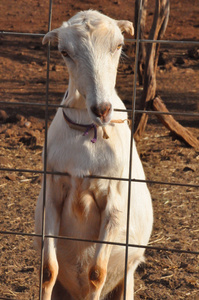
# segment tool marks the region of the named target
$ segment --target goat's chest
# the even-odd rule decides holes
[[[52,130],[49,135],[48,152],[48,168],[51,170],[61,172],[67,172],[73,176],[81,177],[94,174],[95,175],[101,175],[120,176],[125,164],[127,155],[125,155],[125,149],[128,150],[128,146],[123,143],[123,139],[117,131],[107,139],[103,139],[101,129],[98,129],[98,138],[96,143],[92,143],[91,141],[93,133],[91,131],[88,136],[83,136],[81,132],[71,129],[66,132],[62,128],[54,133]]]

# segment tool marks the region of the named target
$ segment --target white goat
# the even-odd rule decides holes
[[[101,177],[128,178],[129,170],[130,130],[126,121],[120,122],[127,118],[127,114],[114,109],[126,109],[115,91],[115,86],[118,63],[124,41],[122,33],[125,31],[133,35],[134,31],[132,23],[128,21],[116,21],[96,11],[89,10],[78,13],[61,27],[46,34],[43,40],[44,44],[50,41],[58,41],[58,47],[66,63],[69,73],[69,86],[62,103],[66,108],[59,108],[48,132],[47,159],[47,171],[52,172],[67,172],[69,176],[54,175],[48,174],[46,184],[46,204],[45,235],[59,236],[88,240],[91,242],[66,239],[45,238],[44,249],[43,292],[43,300],[52,299],[60,300],[64,299],[71,300],[123,299],[124,291],[125,246],[112,245],[107,243],[94,243],[93,240],[115,243],[126,243],[126,234],[128,191],[128,181],[105,179]],[[147,245],[151,233],[153,220],[152,207],[150,194],[145,183],[133,182],[131,188],[131,200],[129,238],[130,244]],[[132,300],[134,291],[134,272],[139,263],[143,260],[144,248],[128,247],[128,261],[126,299]],[[133,159],[132,170],[133,178],[145,180],[144,171],[134,143],[133,148]],[[41,234],[43,193],[42,187],[38,200],[36,210],[36,233]],[[38,238],[36,247],[40,248],[40,243]],[[89,178],[89,175],[96,175],[96,178]],[[83,136],[81,130],[86,131]]]

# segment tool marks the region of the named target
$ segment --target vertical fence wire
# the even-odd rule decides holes
[[[129,171],[128,192],[127,212],[126,231],[126,239],[125,260],[125,264],[124,285],[124,300],[126,299],[127,281],[128,264],[129,236],[130,216],[130,208],[132,199],[131,198],[132,180],[131,182],[132,176],[132,170],[133,150],[133,145],[134,141],[133,137],[134,131],[135,108],[136,94],[136,84],[137,80],[138,62],[139,48],[140,42],[139,43],[140,32],[140,26],[142,11],[142,0],[140,0],[138,14],[138,23],[137,27],[136,44],[135,58],[134,73],[134,80],[133,91],[132,104],[131,135],[130,145],[129,156]]]
[[[46,183],[47,175],[51,173],[47,171],[47,140],[48,118],[48,111],[49,107],[61,107],[61,105],[55,105],[49,104],[49,93],[50,49],[50,43],[48,44],[47,51],[47,59],[46,82],[46,99],[45,104],[37,103],[39,104],[31,103],[21,103],[21,105],[34,105],[38,106],[43,105],[45,106],[45,131],[44,154],[44,160],[43,171],[27,170],[20,170],[8,168],[1,168],[1,170],[6,171],[12,170],[17,172],[24,171],[22,172],[43,173],[43,196],[42,219],[42,231],[41,235],[23,233],[19,232],[0,231],[1,234],[36,236],[41,239],[40,273],[39,292],[39,299],[42,300],[42,292],[43,272],[42,272],[44,264],[44,243],[46,238],[62,238],[70,240],[93,242],[111,244],[125,247],[125,260],[124,289],[124,300],[126,299],[127,270],[128,266],[128,251],[129,247],[139,247],[153,249],[161,251],[168,251],[182,253],[190,253],[198,255],[199,253],[198,251],[189,251],[177,249],[169,249],[165,248],[141,245],[131,245],[129,242],[130,209],[131,195],[131,188],[132,182],[138,182],[140,181],[132,178],[132,170],[131,168],[133,156],[133,143],[134,123],[135,113],[144,111],[136,111],[135,107],[136,95],[136,86],[138,66],[138,60],[139,46],[141,42],[161,42],[159,41],[141,40],[140,37],[140,23],[142,11],[142,0],[140,0],[139,4],[137,33],[136,40],[131,40],[131,42],[135,42],[136,46],[135,56],[134,77],[133,97],[132,104],[132,114],[131,137],[130,146],[129,169],[129,177],[125,179],[123,178],[112,178],[100,177],[106,179],[124,180],[128,181],[128,200],[126,228],[126,243],[112,243],[100,241],[93,241],[81,239],[77,239],[57,236],[45,236],[45,215],[46,193]],[[24,36],[22,35],[31,36],[43,36],[43,34],[33,33],[14,32],[10,32],[0,31],[1,34],[13,35]],[[52,30],[51,29],[52,11],[53,0],[49,0],[48,27],[48,31]],[[181,184],[177,183],[161,182],[149,181],[151,180],[146,180],[142,182],[148,182],[173,185],[173,184],[187,186],[199,187],[198,185]],[[187,43],[197,45],[199,45],[199,42],[191,41],[161,41],[163,43],[180,43],[178,44]],[[183,115],[198,116],[199,114],[179,113],[167,113],[173,115]],[[145,111],[145,113],[157,114],[162,112],[155,112]],[[0,101],[0,103],[9,104],[4,102],[5,101]],[[15,104],[20,106],[20,103]],[[0,299],[7,299],[1,297]],[[56,175],[56,172],[52,173]]]
[[[40,271],[39,292],[39,300],[42,300],[42,289],[43,277],[44,257],[44,253],[45,233],[45,228],[46,210],[45,212],[46,204],[46,194],[47,166],[47,141],[48,123],[48,119],[49,99],[49,74],[50,68],[49,70],[50,64],[50,42],[48,42],[47,51],[47,60],[46,81],[46,92],[45,113],[45,134],[44,149],[43,170],[43,195],[42,216],[42,227],[41,248],[41,258]],[[52,30],[51,29],[52,17],[52,0],[49,0],[49,6],[48,27],[48,31]]]

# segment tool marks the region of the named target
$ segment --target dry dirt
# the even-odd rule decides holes
[[[7,170],[20,169],[42,170],[41,155],[45,131],[45,106],[34,106],[33,102],[45,104],[46,82],[46,47],[41,46],[41,37],[0,35],[0,96],[0,117],[0,204],[1,209],[0,220],[0,231],[29,233],[34,233],[34,211],[41,180],[39,173]],[[148,180],[190,185],[186,186],[153,183],[149,185],[153,200],[154,214],[154,227],[150,245],[156,247],[199,251],[199,151],[193,149],[172,137],[166,128],[153,116],[149,118],[147,128],[138,146]],[[166,251],[146,250],[146,263],[140,266],[136,272],[135,291],[135,299],[199,299],[199,278],[198,255]],[[170,111],[193,113],[199,113],[199,46],[190,44],[163,44],[161,48],[161,58],[157,72],[157,91],[161,96]],[[7,234],[0,234],[0,299],[38,299],[39,291],[39,282],[38,278],[40,258],[33,249],[33,237]],[[0,19],[1,29],[5,31],[44,33],[48,31],[48,1],[30,0],[0,0]],[[54,0],[53,5],[52,28],[57,27],[79,10],[91,8],[97,9],[114,18],[134,20],[134,1],[126,0],[111,1],[101,0],[75,1]],[[171,13],[165,39],[174,40],[199,41],[199,11],[198,0],[173,0],[171,4]],[[66,88],[68,79],[65,67],[55,47],[51,52],[50,71],[49,104],[59,104]],[[134,66],[134,45],[127,45],[126,49],[129,59],[122,59],[118,72],[117,91],[127,105],[131,102],[133,90]],[[199,139],[199,116],[182,117],[178,116],[178,121]],[[154,1],[150,1],[151,6],[147,15],[147,32],[153,19]],[[49,108],[49,124],[55,113],[55,109]],[[33,103],[30,105],[15,105],[20,102]],[[138,99],[142,90],[137,85]]]

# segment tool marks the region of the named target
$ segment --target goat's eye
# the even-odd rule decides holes
[[[68,52],[64,50],[60,52],[62,53],[61,54],[65,57],[69,57],[68,53],[66,53]]]
[[[121,49],[122,48],[122,44],[120,44],[117,46],[117,50]]]

